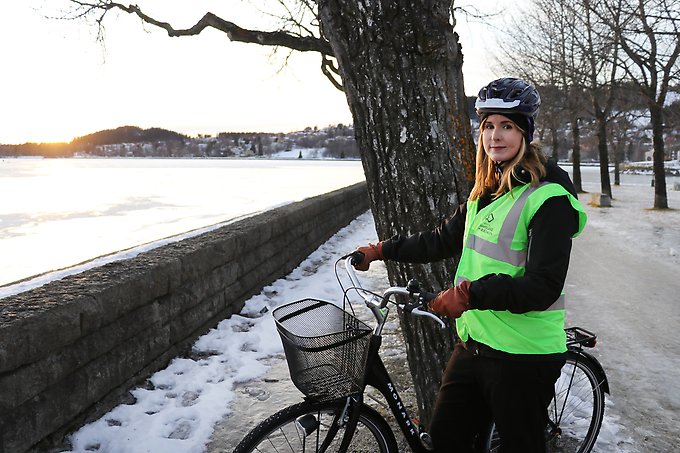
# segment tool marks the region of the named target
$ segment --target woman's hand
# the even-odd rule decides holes
[[[384,260],[382,252],[382,241],[377,244],[370,244],[370,243],[366,246],[360,247],[356,250],[363,255],[363,259],[358,263],[354,265],[355,269],[362,271],[367,271],[372,261],[380,260]]]
[[[428,307],[432,311],[439,314],[448,316],[455,319],[460,317],[464,311],[470,309],[469,294],[469,288],[471,283],[469,280],[465,280],[459,284],[459,285],[441,292],[433,299],[429,303]]]

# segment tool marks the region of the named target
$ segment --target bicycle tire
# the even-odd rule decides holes
[[[546,429],[546,452],[551,453],[589,453],[595,444],[601,427],[604,415],[604,396],[603,381],[595,365],[591,363],[591,359],[578,353],[570,350],[567,354],[566,362],[562,369],[562,373],[555,385],[555,395],[548,409],[550,421]],[[501,441],[492,423],[487,439],[485,451],[489,453],[499,453]]]
[[[329,429],[338,415],[342,412],[345,406],[345,399],[327,402],[314,402],[306,401],[285,408],[269,417],[250,431],[235,448],[233,453],[276,452],[302,453],[323,451],[330,453],[337,452],[345,430]],[[372,453],[397,453],[398,449],[393,432],[383,417],[373,409],[363,404],[356,429],[348,451]],[[309,420],[310,415],[315,418],[312,421],[314,427],[306,429],[297,425],[310,426]],[[329,442],[328,446],[321,449],[325,442]],[[326,439],[330,433],[333,439]]]

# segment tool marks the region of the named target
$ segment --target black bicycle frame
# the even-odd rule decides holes
[[[378,352],[382,339],[380,336],[373,335],[370,342],[364,386],[369,385],[377,389],[385,398],[398,424],[410,447],[414,453],[426,453],[427,451],[420,441],[420,428],[414,424],[409,414],[407,409],[403,403],[395,386],[391,379],[387,370]]]

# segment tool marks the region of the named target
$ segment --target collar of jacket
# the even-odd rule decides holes
[[[520,165],[516,165],[514,174],[512,176],[512,180],[513,186],[518,185],[527,184],[531,182],[531,176],[530,172]],[[505,170],[504,167],[505,162],[494,162],[494,168],[499,178]]]

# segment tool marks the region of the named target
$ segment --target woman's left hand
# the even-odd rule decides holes
[[[455,319],[460,317],[464,311],[470,309],[469,294],[469,288],[471,283],[469,280],[465,280],[459,284],[459,285],[441,292],[433,299],[429,303],[429,309],[434,312],[439,314],[448,316]]]

